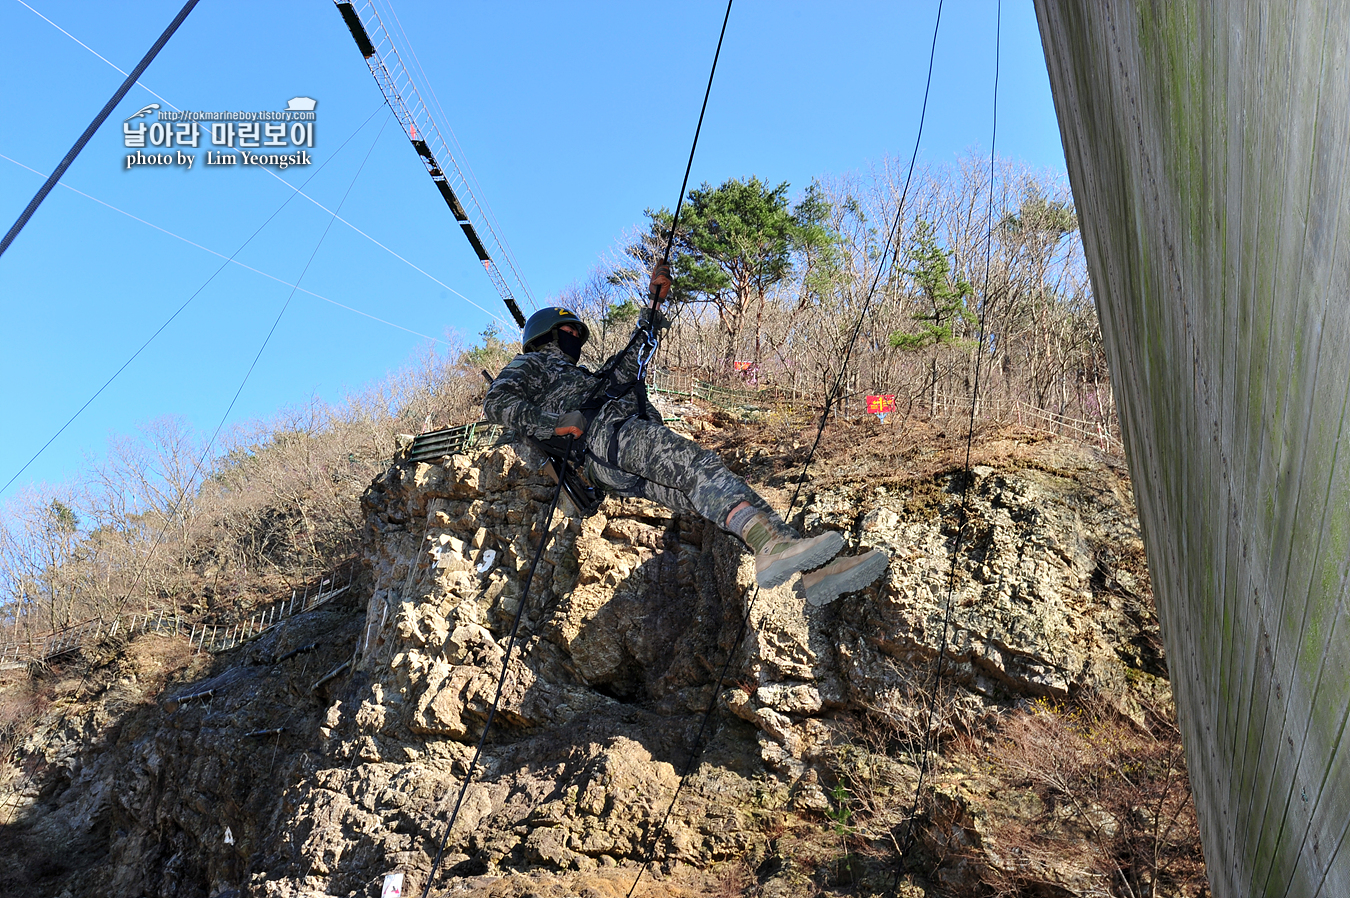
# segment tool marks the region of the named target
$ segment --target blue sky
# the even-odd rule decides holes
[[[62,181],[163,231],[58,186],[0,261],[0,408],[0,484],[6,482],[181,304],[193,301],[3,495],[30,483],[71,478],[113,436],[165,415],[179,415],[208,433],[222,416],[291,290],[274,279],[231,265],[206,284],[223,260],[164,231],[228,256],[276,212],[237,260],[306,289],[390,324],[296,293],[230,415],[233,424],[317,397],[334,400],[402,365],[448,332],[472,341],[489,317],[442,285],[507,318],[494,290],[393,119],[331,0],[264,2],[203,0],[140,80],[170,103],[188,110],[280,110],[295,95],[318,100],[313,164],[277,173],[312,197],[435,278],[431,279],[300,197],[260,168],[207,168],[203,139],[193,168],[126,168],[121,121],[156,98],[134,87]],[[429,2],[398,0],[392,4],[538,302],[585,276],[648,206],[674,205],[725,6],[721,2],[655,3]],[[801,189],[815,176],[846,173],[912,151],[936,2],[736,0],[690,183],[754,175]],[[124,76],[16,0],[0,0],[0,25],[9,53],[0,115],[0,227],[6,230]],[[993,0],[951,0],[945,6],[921,158],[939,164],[989,147],[995,40]],[[998,150],[1001,155],[1061,174],[1064,162],[1031,2],[1004,3]],[[26,3],[124,70],[132,68],[182,5],[176,0],[121,4],[30,0]]]

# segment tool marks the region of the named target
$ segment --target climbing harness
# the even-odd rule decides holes
[[[560,483],[571,506],[568,516],[589,517],[598,510],[604,499],[604,493],[587,479],[581,472],[582,459],[577,457],[576,446],[560,447],[553,441],[559,439],[574,440],[571,436],[545,441],[527,437],[526,441],[548,458],[543,470],[554,481]]]
[[[579,516],[588,517],[598,509],[604,497],[603,491],[588,481],[582,471],[587,460],[612,472],[616,480],[625,479],[618,463],[619,432],[630,419],[651,417],[654,413],[647,394],[643,373],[655,350],[657,344],[646,329],[639,328],[628,344],[592,375],[596,382],[576,410],[584,417],[586,433],[606,405],[634,393],[637,406],[629,415],[613,423],[604,453],[598,454],[590,448],[584,438],[574,443],[571,437],[556,436],[542,439],[520,434],[518,438],[547,457],[546,470],[553,479],[561,479],[570,504]],[[638,375],[634,380],[621,380],[618,371],[630,353],[637,353]],[[490,388],[496,378],[484,369],[482,373]],[[542,334],[536,332],[524,341],[528,344],[538,342]],[[642,479],[630,474],[634,486]],[[545,309],[531,318],[535,317],[550,310]]]

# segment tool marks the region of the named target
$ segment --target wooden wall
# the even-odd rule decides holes
[[[1182,726],[1212,885],[1217,896],[1350,896],[1350,731],[1350,617],[1346,609],[1350,532],[1350,207],[1346,158],[1350,150],[1350,8],[1343,4],[1249,0],[1035,0],[1062,136],[1113,375]]]

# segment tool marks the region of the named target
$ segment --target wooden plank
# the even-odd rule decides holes
[[[1350,77],[1350,10],[1343,5],[1237,0],[1233,3],[1035,0],[1042,38],[1130,461],[1214,892],[1219,896],[1350,895],[1350,751],[1342,739],[1350,716],[1350,593],[1350,392]]]

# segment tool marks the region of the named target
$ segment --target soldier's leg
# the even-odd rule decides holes
[[[719,527],[738,536],[754,552],[758,584],[768,589],[786,582],[796,572],[810,570],[830,560],[844,544],[843,536],[833,530],[805,540],[788,526],[752,488],[726,468],[716,454],[658,424],[631,418],[616,433],[600,434],[596,444],[602,447],[608,462],[609,440],[613,436],[616,467],[593,462],[587,467],[594,478],[615,493],[652,499],[676,511],[696,511]],[[808,601],[817,605],[831,602],[838,594],[860,589],[884,573],[890,559],[877,549],[862,554],[838,559],[802,580]]]
[[[701,509],[692,502],[686,491],[690,485],[682,481],[677,487],[649,479],[642,474],[607,465],[609,437],[602,433],[596,443],[604,454],[604,463],[593,459],[588,462],[587,475],[610,494],[649,499],[679,513],[697,513],[725,528],[725,521],[708,514],[707,504]],[[671,433],[675,438],[683,440],[681,444],[660,443],[656,448],[667,453],[670,458],[679,458],[682,469],[695,465],[706,468],[710,462],[698,458],[698,446]],[[796,536],[795,532],[786,527],[763,499],[742,482],[743,489],[733,489],[728,501],[750,501],[773,517],[785,534]],[[721,464],[713,455],[714,463]]]
[[[659,488],[682,494],[703,517],[740,538],[755,554],[757,580],[762,587],[771,588],[787,581],[793,574],[819,566],[837,554],[844,542],[842,535],[831,530],[805,540],[789,528],[743,480],[728,470],[714,453],[658,424],[633,418],[618,431],[616,460],[620,469],[641,477],[650,497]]]
[[[768,510],[767,503],[739,477],[728,470],[715,453],[659,424],[639,419],[629,419],[618,432],[617,467],[649,482],[648,497],[667,505],[659,496],[673,493],[684,497],[688,505],[709,520],[724,528],[728,513],[743,502]]]

